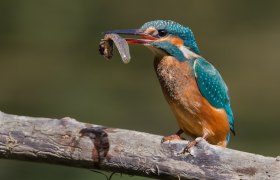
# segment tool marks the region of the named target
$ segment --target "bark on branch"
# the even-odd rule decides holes
[[[11,115],[0,112],[0,158],[49,163],[92,169],[120,172],[135,175],[151,177],[162,179],[280,179],[280,158],[266,157],[259,155],[213,146],[202,140],[195,147],[191,149],[191,154],[179,154],[186,145],[188,141],[176,141],[160,143],[162,137],[157,135],[121,129],[108,128],[91,124],[82,123],[70,118],[54,119],[29,117],[23,116]]]

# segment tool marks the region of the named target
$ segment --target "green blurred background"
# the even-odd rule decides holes
[[[80,121],[165,135],[169,135],[177,131],[177,126],[176,122],[162,95],[161,90],[153,69],[153,55],[146,48],[139,46],[131,46],[132,62],[127,65],[123,64],[116,52],[112,61],[106,61],[98,52],[98,45],[102,31],[114,29],[135,28],[140,27],[144,22],[157,19],[170,19],[191,27],[194,32],[199,46],[203,56],[216,66],[223,76],[229,87],[236,123],[237,137],[232,137],[229,147],[235,149],[270,156],[278,156],[280,149],[279,134],[280,70],[280,22],[280,1],[225,1],[221,0],[209,1],[150,1],[146,0],[135,1],[57,0],[40,1],[36,0],[0,0],[0,110],[9,113],[21,115],[60,118],[67,116],[75,118]],[[44,164],[39,164],[24,162],[0,160],[0,179],[19,179],[23,180],[38,179],[47,180],[51,179],[68,180],[80,179],[84,180],[105,179],[102,175],[81,169]],[[139,177],[121,176],[116,175],[113,179],[147,179]]]

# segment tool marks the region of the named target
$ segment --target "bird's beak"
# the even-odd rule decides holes
[[[130,44],[148,44],[158,39],[154,37],[149,34],[145,33],[138,29],[127,29],[125,30],[113,30],[105,32],[103,33],[106,34],[119,34],[135,36],[135,35],[140,37],[138,38],[125,38],[126,41]]]

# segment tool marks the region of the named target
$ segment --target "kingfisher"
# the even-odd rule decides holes
[[[217,69],[203,57],[202,57],[191,29],[171,20],[156,20],[145,23],[138,29],[116,30],[104,32],[127,35],[133,35],[133,38],[124,38],[130,44],[140,44],[149,48],[154,54],[154,67],[165,98],[175,116],[179,126],[177,133],[163,138],[163,142],[176,139],[184,139],[180,136],[184,133],[194,139],[201,137],[211,144],[226,147],[230,139],[231,131],[235,136],[234,123],[234,118],[230,102],[227,86]],[[199,141],[193,140],[187,146],[188,149]]]

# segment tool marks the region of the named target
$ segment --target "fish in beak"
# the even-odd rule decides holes
[[[137,29],[128,29],[126,30],[115,30],[104,32],[104,37],[101,41],[99,45],[99,50],[100,54],[104,56],[107,59],[111,59],[113,56],[113,43],[116,46],[124,63],[129,63],[131,58],[128,44],[138,44],[147,45],[152,42],[158,39]],[[132,38],[132,37],[123,38],[119,35],[122,35],[137,36]]]

